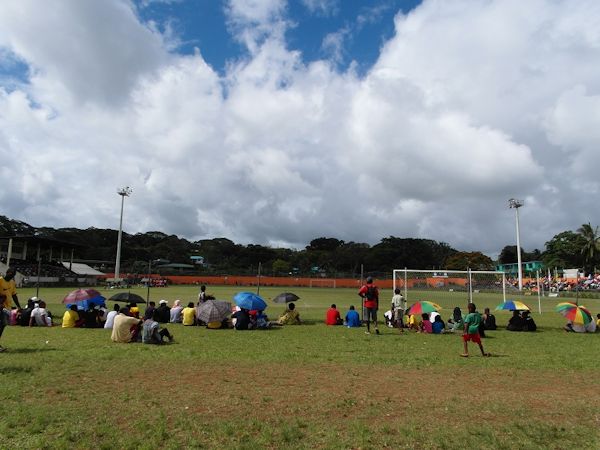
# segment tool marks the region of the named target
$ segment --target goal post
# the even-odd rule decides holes
[[[336,279],[320,278],[322,279],[310,279],[309,282],[309,287],[312,288],[336,288]]]
[[[501,293],[505,302],[507,289],[514,289],[506,280],[506,276],[503,271],[443,270],[430,270],[396,269],[393,272],[393,289],[399,288],[408,302],[413,293],[425,291],[431,293],[436,292],[440,294],[447,292],[449,296],[457,297],[462,293],[471,304],[474,297],[481,293]]]

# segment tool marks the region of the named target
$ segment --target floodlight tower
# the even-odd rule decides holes
[[[120,261],[121,251],[122,229],[124,202],[125,197],[130,196],[133,190],[128,186],[116,190],[119,196],[120,195],[122,199],[121,205],[119,229],[118,233],[117,250],[115,266],[115,272],[114,276],[115,282],[118,282],[120,278]]]
[[[521,251],[520,242],[519,217],[518,213],[518,209],[524,205],[524,201],[512,198],[508,200],[509,204],[509,208],[515,209],[516,225],[516,231],[517,253],[518,275],[518,285],[519,291],[522,291],[523,286],[522,273]]]

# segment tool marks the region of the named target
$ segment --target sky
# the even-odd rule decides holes
[[[237,243],[304,248],[313,238],[324,237],[374,244],[389,236],[435,239],[461,250],[497,255],[504,246],[516,244],[515,211],[508,208],[508,198],[524,200],[519,212],[521,245],[525,250],[541,249],[558,232],[577,229],[584,223],[600,224],[598,161],[600,149],[600,3],[595,0],[422,0],[102,0],[2,0],[0,11],[0,171],[4,183],[0,193],[0,214],[38,226],[118,229],[121,201],[116,189],[129,185],[134,191],[124,202],[123,230],[129,233],[160,231],[193,240],[226,237]]]

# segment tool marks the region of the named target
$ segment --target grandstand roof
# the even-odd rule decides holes
[[[103,273],[87,265],[88,264],[78,263],[62,262],[64,267],[70,270],[78,275],[96,275],[98,276],[105,274]]]
[[[58,245],[66,247],[84,248],[87,247],[86,245],[70,242],[60,240],[49,237],[38,235],[16,235],[14,236],[0,236],[0,240],[7,240],[32,242],[45,245]]]

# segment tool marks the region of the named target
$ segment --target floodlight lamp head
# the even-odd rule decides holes
[[[128,186],[127,186],[117,190],[118,195],[123,196],[130,196],[133,191],[133,189]]]
[[[509,208],[513,209],[517,209],[525,204],[523,200],[519,200],[512,198],[508,200],[509,204]]]

